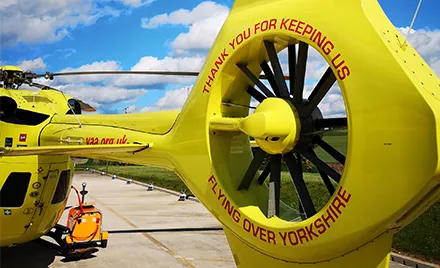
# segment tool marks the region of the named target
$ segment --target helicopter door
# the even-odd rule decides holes
[[[33,213],[32,217],[29,221],[28,225],[27,232],[31,232],[38,231],[40,225],[47,208],[50,204],[49,195],[51,198],[54,186],[58,180],[59,174],[59,169],[54,169],[52,164],[50,164],[47,172],[44,177],[43,175],[42,179],[37,182],[41,184],[41,190],[38,194],[36,191],[29,194],[34,197],[33,209]]]
[[[30,172],[13,172],[9,174],[1,187],[0,194],[0,201],[1,213],[0,218],[2,223],[0,226],[1,239],[7,242],[2,242],[2,246],[7,246],[16,243],[18,238],[22,235],[24,228],[23,228],[28,220],[29,216],[22,213],[22,208],[25,204],[26,195],[32,175]]]
[[[31,225],[27,232],[34,233],[45,234],[53,228],[61,217],[64,210],[70,188],[72,176],[73,166],[70,162],[67,156],[63,157],[65,161],[60,161],[61,156],[56,156],[53,160],[58,160],[58,162],[54,162],[50,165],[44,180],[44,186],[40,195],[34,205],[34,209],[33,216],[29,223]]]
[[[0,228],[1,246],[7,246],[16,244],[27,238],[23,236],[29,227],[36,209],[35,202],[39,200],[45,184],[43,170],[49,170],[49,164],[42,164],[37,166],[32,163],[24,164],[24,160],[17,161],[17,159],[7,159],[3,158],[0,162],[0,215],[1,223]],[[7,170],[13,170],[13,172],[4,173]],[[25,157],[29,159],[35,157]],[[33,166],[36,168],[29,168]]]

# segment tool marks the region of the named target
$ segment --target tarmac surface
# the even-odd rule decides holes
[[[179,201],[177,196],[157,190],[147,191],[145,187],[133,183],[128,185],[124,181],[93,173],[76,173],[74,177],[74,184],[80,191],[82,182],[86,182],[89,193],[86,197],[86,202],[94,204],[103,214],[103,230],[109,231],[108,248],[101,248],[87,259],[69,260],[58,254],[51,238],[32,242],[12,248],[1,249],[1,268],[39,268],[46,267],[87,268],[116,267],[120,268],[153,267],[216,267],[221,268],[236,267],[223,230],[164,232],[141,232],[140,229],[193,228],[221,228],[220,224],[202,204],[191,200]],[[77,206],[77,199],[72,190],[67,204]],[[391,261],[390,268],[409,267]],[[67,216],[67,209],[59,223],[66,225]],[[126,231],[137,231],[130,233]]]

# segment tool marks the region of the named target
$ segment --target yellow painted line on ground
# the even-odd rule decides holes
[[[200,261],[217,262],[221,262],[234,263],[234,260],[230,259],[218,259],[202,258],[188,258],[188,260]]]
[[[155,244],[161,248],[176,259],[183,264],[188,267],[195,268],[195,267],[192,263],[188,262],[185,258],[179,255],[158,240],[153,237],[147,233],[140,233],[144,236],[150,240]],[[104,207],[114,214],[119,218],[129,225],[133,228],[139,228],[138,226],[108,206],[106,205],[95,197],[89,194],[89,196],[95,200],[98,204]]]

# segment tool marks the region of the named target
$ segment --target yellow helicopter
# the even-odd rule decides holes
[[[100,230],[100,223],[91,227],[98,227],[96,232],[93,236],[87,235],[82,239],[78,239],[78,229],[91,228],[84,223],[74,230],[77,223],[70,226],[63,226],[57,224],[65,208],[73,174],[73,163],[76,159],[64,159],[57,156],[48,157],[37,155],[0,158],[1,174],[0,206],[2,210],[0,229],[0,246],[12,246],[33,240],[45,234],[52,236],[62,247],[63,253],[80,253],[91,252],[99,240],[101,246],[106,247],[108,234]],[[0,79],[3,83],[0,89],[0,135],[3,147],[29,148],[38,146],[39,134],[42,124],[48,120],[51,114],[80,114],[82,110],[89,111],[95,111],[90,105],[66,95],[62,92],[31,81],[36,78],[36,73],[26,72],[15,66],[1,66],[0,71]],[[86,206],[83,199],[79,204],[80,215],[76,215],[73,208],[69,213],[69,221],[79,222],[85,219],[85,215],[101,215],[91,206]],[[18,89],[23,83],[37,87],[40,91]],[[71,232],[67,240],[63,240],[62,235]],[[86,193],[85,188],[81,191],[84,197]],[[5,150],[1,150],[1,155],[2,157]],[[52,232],[53,226],[57,229]]]
[[[206,61],[182,110],[132,114],[98,115],[81,115],[81,103],[59,91],[43,88],[35,93],[15,88],[20,84],[44,76],[48,78],[87,73],[67,73],[34,75],[9,67],[5,69],[8,74],[0,91],[0,148],[1,222],[0,246],[8,246],[32,240],[45,234],[56,225],[64,208],[73,173],[72,159],[84,157],[163,167],[174,170],[197,197],[222,224],[237,265],[241,267],[267,266],[298,267],[306,265],[317,267],[374,267],[388,267],[393,235],[420,215],[440,198],[440,81],[426,63],[391,23],[375,0],[281,0],[269,2],[258,0],[236,0],[207,57]],[[324,207],[316,210],[304,180],[300,164],[306,158],[316,166],[331,197]],[[304,97],[306,64],[309,49],[315,49],[329,66],[308,97]],[[334,84],[340,86],[347,114],[346,118],[324,118],[318,105]],[[282,162],[287,166],[300,202],[300,208],[292,208],[280,200]],[[327,128],[348,127],[348,152],[343,155],[322,139]],[[345,167],[342,175],[321,160],[313,150],[319,146]],[[287,49],[289,74],[287,80],[277,55]],[[252,98],[260,102],[253,113],[249,115],[249,105]],[[190,73],[139,72],[145,74],[194,75]],[[257,172],[265,159],[269,159],[261,175]],[[11,78],[10,72],[17,74],[20,78]],[[254,154],[250,148],[258,144]],[[256,141],[251,146],[250,136]]]

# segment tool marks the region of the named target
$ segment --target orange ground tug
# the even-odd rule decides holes
[[[58,224],[55,228],[56,230],[48,235],[55,239],[60,244],[63,255],[68,257],[86,255],[98,251],[97,247],[107,248],[108,232],[102,230],[102,213],[92,204],[85,204],[85,195],[89,192],[85,189],[87,184],[84,182],[82,185],[83,189],[80,193],[73,185],[72,187],[75,191],[77,196],[79,205],[70,209],[68,215],[67,226],[63,226]],[[79,197],[81,193],[82,198]],[[61,237],[67,235],[63,238]]]

